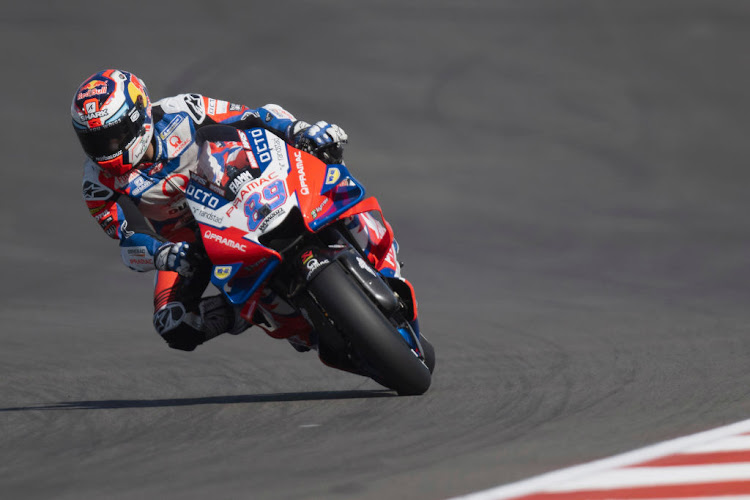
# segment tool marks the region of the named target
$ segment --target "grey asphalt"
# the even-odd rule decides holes
[[[10,499],[153,498],[353,499],[444,499],[750,417],[750,97],[750,4],[739,0],[583,0],[329,2],[20,2],[4,5],[0,15],[2,122],[0,349],[0,497]],[[105,67],[121,67],[142,76],[154,98],[192,91],[256,106],[274,101],[309,121],[326,118],[348,131],[347,165],[381,202],[398,235],[407,274],[418,292],[422,326],[437,348],[438,364],[431,389],[422,397],[397,398],[371,381],[335,371],[258,331],[219,338],[188,354],[168,349],[151,327],[151,276],[131,272],[122,265],[117,247],[90,218],[80,196],[82,154],[69,124],[69,102],[76,87],[87,76]]]

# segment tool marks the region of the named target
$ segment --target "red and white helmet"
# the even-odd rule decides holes
[[[85,153],[106,172],[114,176],[120,176],[132,169],[140,162],[147,150],[153,136],[151,104],[145,84],[137,77],[129,72],[112,69],[108,69],[95,74],[84,81],[74,95],[71,108],[72,122]]]

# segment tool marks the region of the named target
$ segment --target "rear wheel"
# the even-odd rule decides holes
[[[371,375],[373,379],[403,395],[415,395],[422,394],[429,388],[431,381],[431,370],[419,359],[394,326],[339,263],[335,262],[321,271],[308,285],[309,291],[334,325],[339,333],[347,338],[363,371]],[[432,364],[434,368],[434,351],[428,342],[429,347],[424,346],[426,360],[428,351],[432,353]]]

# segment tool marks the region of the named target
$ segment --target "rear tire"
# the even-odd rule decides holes
[[[373,372],[372,378],[383,385],[397,391],[399,395],[421,395],[429,388],[431,381],[430,369],[416,355],[387,318],[338,262],[334,262],[321,271],[308,285],[308,289],[340,333],[348,338],[356,354],[362,362],[364,372]],[[432,363],[434,368],[434,350],[432,350]],[[431,346],[424,349],[426,355]]]

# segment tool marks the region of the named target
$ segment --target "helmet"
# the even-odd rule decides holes
[[[123,175],[137,165],[145,154],[153,135],[151,104],[145,84],[137,77],[129,72],[110,69],[95,74],[86,79],[74,95],[71,108],[72,122],[77,135],[86,154],[106,172],[115,176]]]

